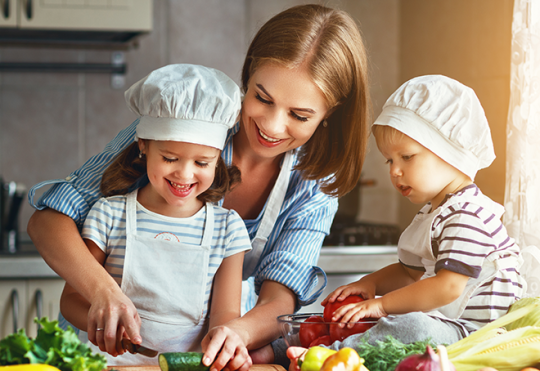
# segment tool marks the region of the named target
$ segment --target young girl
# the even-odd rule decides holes
[[[400,87],[388,100],[372,129],[379,149],[387,160],[393,185],[405,197],[415,204],[426,204],[401,236],[398,245],[399,262],[364,277],[358,281],[338,288],[325,299],[322,304],[343,300],[350,295],[361,295],[366,301],[345,305],[335,311],[333,321],[353,322],[366,317],[380,318],[378,324],[364,334],[352,336],[332,347],[353,346],[368,334],[370,344],[391,335],[405,343],[431,338],[435,343],[453,343],[506,313],[511,304],[525,293],[525,283],[519,272],[522,261],[519,248],[509,236],[500,219],[504,211],[503,207],[485,196],[473,182],[477,171],[490,165],[495,157],[488,123],[480,103],[473,90],[445,76],[423,76],[411,80]],[[297,349],[291,349],[288,355],[293,358],[298,355]]]
[[[104,195],[91,209],[84,225],[82,235],[91,253],[103,265],[136,307],[141,320],[142,345],[160,352],[175,351],[197,351],[208,328],[225,323],[240,316],[241,281],[244,252],[251,249],[250,240],[242,220],[235,211],[222,208],[211,204],[221,198],[240,177],[237,169],[228,170],[220,156],[228,130],[236,122],[241,104],[241,94],[236,84],[220,71],[195,65],[171,65],[156,70],[130,88],[125,95],[129,108],[140,117],[134,142],[114,160],[103,175],[101,189]],[[61,299],[61,311],[65,318],[78,328],[86,331],[90,304],[67,283]],[[157,359],[126,353],[120,343],[126,332],[120,323],[116,333],[104,333],[104,323],[96,327],[102,351],[104,337],[116,337],[118,359],[109,357],[109,365],[157,363]],[[130,192],[129,188],[140,176],[146,174],[149,183],[138,190]]]

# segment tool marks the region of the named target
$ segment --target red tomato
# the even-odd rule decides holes
[[[329,335],[326,335],[319,337],[312,341],[309,346],[310,348],[314,346],[324,345],[326,346],[330,346],[331,344],[332,343]]]
[[[325,323],[326,322],[332,322],[332,317],[334,312],[339,308],[344,305],[354,303],[360,302],[364,300],[361,296],[354,295],[348,296],[345,300],[341,301],[336,301],[332,303],[328,302],[324,309],[323,315]]]
[[[317,339],[325,335],[329,335],[329,331],[327,325],[323,323],[324,321],[322,317],[317,315],[314,315],[307,318],[300,326],[299,334],[300,342],[303,347],[309,347],[312,342]]]
[[[355,324],[352,328],[348,328],[345,323],[345,327],[341,328],[338,324],[330,324],[330,339],[332,343],[337,340],[342,341],[351,335],[365,332],[367,330],[372,327],[376,324],[376,319],[365,318],[367,320],[373,322],[359,323]]]

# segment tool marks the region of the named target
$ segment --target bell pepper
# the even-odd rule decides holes
[[[300,371],[320,371],[323,364],[326,359],[331,356],[337,353],[337,351],[323,347],[317,346],[309,348],[300,366]]]
[[[357,352],[353,348],[345,347],[340,350],[336,353],[325,360],[320,370],[321,371],[370,371],[363,365],[364,359],[359,356]]]

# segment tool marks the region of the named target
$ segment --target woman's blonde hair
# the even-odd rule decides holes
[[[127,194],[133,185],[142,176],[146,173],[146,156],[139,157],[139,148],[137,142],[134,142],[117,155],[113,161],[107,168],[103,174],[100,186],[100,190],[105,197]],[[198,196],[197,198],[203,202],[215,202],[219,200],[237,184],[241,182],[241,177],[240,170],[235,166],[227,167],[223,159],[219,156],[215,174],[214,181],[210,188]]]
[[[299,162],[296,167],[307,180],[320,180],[322,192],[337,196],[343,196],[354,188],[358,182],[366,152],[371,107],[369,95],[367,57],[360,32],[354,20],[345,12],[318,5],[311,4],[292,7],[275,16],[262,26],[254,38],[248,50],[242,73],[242,86],[245,93],[250,77],[258,68],[266,63],[276,63],[291,69],[305,63],[314,82],[320,88],[330,107],[330,116],[326,118],[327,126],[320,125],[307,143],[303,145],[299,153]]]

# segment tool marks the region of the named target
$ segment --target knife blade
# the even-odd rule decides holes
[[[159,352],[157,351],[140,345],[134,344],[129,340],[129,339],[126,338],[122,339],[122,345],[124,349],[133,354],[137,354],[137,353],[151,358],[157,356]]]

